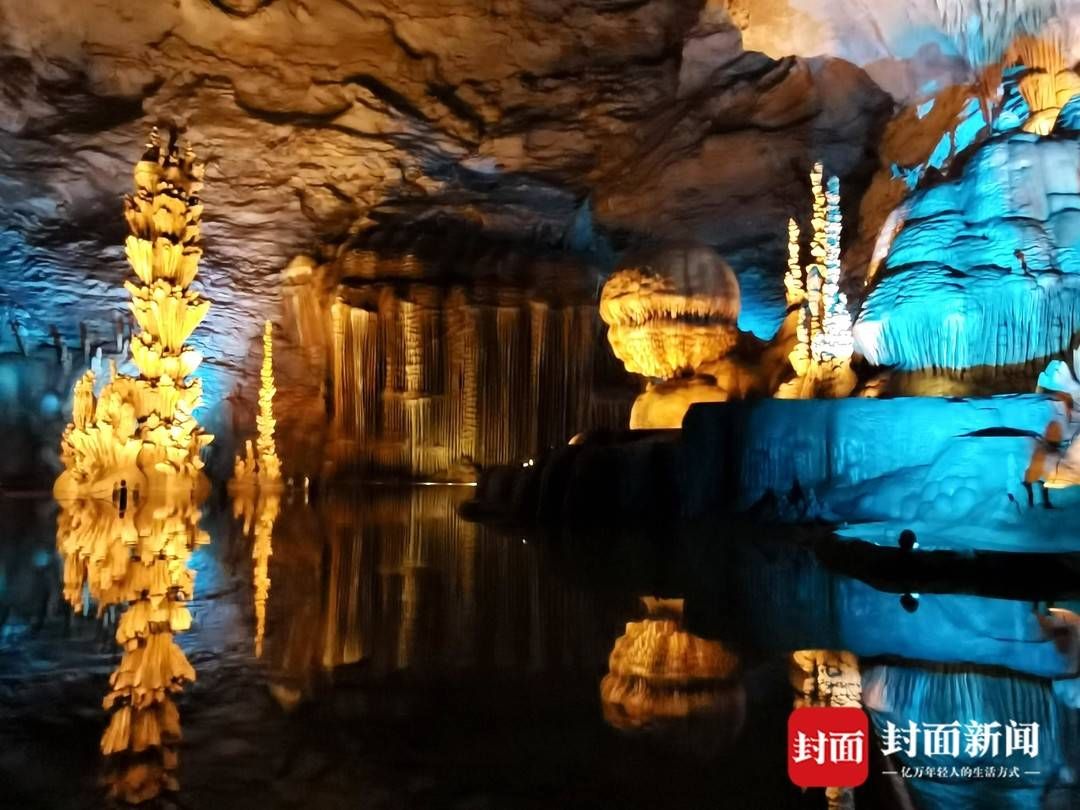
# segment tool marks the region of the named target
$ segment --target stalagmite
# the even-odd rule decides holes
[[[826,190],[822,189],[823,166],[817,162],[810,173],[811,186],[814,197],[812,220],[814,231],[811,248],[814,260],[805,270],[805,281],[788,283],[789,289],[806,289],[806,295],[801,304],[796,325],[796,343],[788,357],[796,377],[783,384],[775,394],[779,398],[809,398],[817,396],[835,397],[849,395],[856,382],[849,366],[853,351],[851,320],[846,295],[840,290],[842,218],[840,206],[839,178],[829,177]],[[789,260],[789,275],[796,271],[798,265]]]
[[[670,263],[665,255],[642,267],[621,269],[611,276],[604,286],[600,303],[600,316],[608,326],[608,340],[615,355],[623,361],[628,371],[653,379],[666,380],[696,371],[702,364],[722,358],[734,347],[738,334],[736,323],[740,308],[739,285],[733,271],[714,253],[707,262],[697,256],[703,249],[695,249],[695,253],[683,259],[673,254]]]
[[[840,208],[839,180],[835,176],[829,178],[826,196],[826,220],[824,229],[826,249],[822,292],[823,310],[821,331],[814,335],[812,341],[812,354],[816,362],[847,361],[852,355],[851,317],[848,311],[846,295],[839,288],[841,269],[841,234],[842,224]]]
[[[263,358],[260,372],[259,409],[256,417],[257,437],[254,449],[250,440],[246,442],[246,455],[235,459],[233,479],[229,484],[235,489],[245,487],[275,488],[281,486],[281,463],[277,454],[274,433],[276,425],[273,410],[273,401],[276,390],[273,373],[272,324],[268,319],[264,325],[263,346]]]
[[[802,303],[806,296],[806,290],[803,281],[803,270],[801,264],[799,238],[800,234],[798,225],[795,219],[791,218],[788,223],[788,264],[784,280],[787,306],[791,307]]]
[[[188,379],[202,361],[200,353],[185,343],[210,307],[192,287],[201,253],[199,227],[202,205],[198,197],[203,170],[190,150],[180,151],[174,133],[163,147],[155,130],[135,171],[135,192],[125,199],[125,215],[131,231],[125,251],[137,281],[124,283],[131,296],[130,307],[142,331],[131,340],[131,358],[141,374],[136,378],[114,373],[93,403],[93,417],[88,419],[94,377],[86,377],[78,384],[75,418],[63,435],[60,453],[66,470],[56,481],[53,492],[60,500],[81,497],[109,498],[118,486],[147,493],[166,492],[182,498],[205,486],[200,452],[213,438],[202,430],[193,416],[202,396],[199,378]]]
[[[207,488],[199,451],[211,440],[192,415],[202,395],[199,379],[190,378],[202,356],[185,343],[210,307],[192,287],[201,253],[199,230],[202,167],[189,149],[180,151],[174,132],[163,146],[155,130],[135,171],[135,192],[125,200],[125,215],[131,231],[125,250],[137,282],[125,283],[140,332],[130,341],[131,356],[140,376],[120,375],[111,359],[109,379],[95,398],[95,373],[89,370],[75,386],[72,422],[63,435],[61,453],[65,468],[53,490],[61,505],[56,540],[64,561],[64,595],[77,612],[88,598],[102,612],[110,605],[125,606],[115,634],[123,653],[102,706],[111,716],[99,747],[110,760],[110,795],[134,803],[176,788],[176,743],[180,737],[179,715],[171,697],[196,675],[172,636],[189,628],[192,618],[185,603],[192,598],[194,574],[186,565],[195,546],[210,541],[199,527],[199,501]]]

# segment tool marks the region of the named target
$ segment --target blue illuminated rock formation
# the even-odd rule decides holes
[[[1043,359],[1067,349],[1080,324],[1080,142],[1070,137],[1041,138],[1025,132],[996,136],[977,149],[957,177],[919,192],[908,203],[905,223],[893,242],[884,268],[875,280],[854,329],[857,350],[873,363],[909,370],[1016,366],[1034,362],[1041,368]]]

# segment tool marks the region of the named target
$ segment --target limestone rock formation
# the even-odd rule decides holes
[[[194,415],[203,394],[199,377],[191,377],[203,356],[186,342],[210,307],[193,285],[202,253],[199,228],[202,206],[198,197],[203,169],[189,148],[181,150],[174,131],[165,145],[154,129],[144,155],[134,168],[135,193],[125,199],[125,215],[131,232],[126,241],[127,257],[138,283],[127,281],[124,285],[132,297],[129,306],[141,331],[130,340],[131,357],[139,376],[120,375],[113,366],[110,380],[95,397],[93,371],[88,371],[75,387],[72,421],[62,437],[61,458],[66,469],[53,486],[57,498],[96,497],[126,500],[129,491],[154,496],[187,497],[203,483],[201,450],[214,438],[203,430]]]
[[[0,2],[0,307],[28,350],[55,344],[52,330],[71,348],[112,342],[121,306],[115,283],[124,273],[112,211],[130,155],[150,123],[180,123],[208,158],[206,238],[213,248],[202,272],[207,295],[217,303],[192,345],[214,359],[202,368],[209,426],[224,436],[229,416],[218,408],[240,378],[258,373],[248,348],[264,318],[285,314],[278,353],[278,387],[284,400],[326,376],[304,329],[291,319],[282,271],[299,252],[331,253],[340,240],[387,221],[436,221],[449,234],[461,223],[548,247],[598,249],[655,238],[694,238],[718,245],[763,293],[764,306],[747,311],[771,332],[783,311],[780,279],[758,252],[790,216],[789,200],[802,196],[810,156],[825,147],[829,165],[846,178],[871,161],[871,136],[891,102],[858,68],[831,60],[775,59],[744,51],[724,9],[687,0],[639,3],[512,0],[497,3],[435,2],[352,4],[290,0],[218,3],[179,0],[145,14],[118,0],[77,4]],[[15,348],[15,338],[5,325],[2,349]],[[283,442],[294,433],[280,415]]]
[[[1049,358],[1069,348],[1074,335],[1080,328],[1080,267],[1075,248],[1080,241],[1080,141],[1064,138],[1046,139],[1025,133],[1000,135],[979,148],[956,177],[916,193],[906,207],[905,224],[899,229],[882,269],[878,271],[854,329],[856,349],[873,364],[895,366],[906,370],[1030,367],[1032,380]]]
[[[737,278],[727,263],[707,246],[666,248],[651,257],[617,270],[604,285],[600,300],[600,316],[608,326],[608,340],[615,355],[625,364],[627,371],[658,380],[668,380],[694,373],[705,363],[722,359],[735,345],[738,338],[737,321],[740,309],[740,292]]]
[[[604,345],[594,299],[595,270],[583,263],[482,238],[461,240],[457,245],[430,236],[405,238],[403,247],[391,242],[359,246],[340,257],[335,273],[342,279],[329,310],[332,400],[328,458],[337,468],[393,477],[405,476],[472,481],[477,467],[521,461],[563,445],[586,428],[624,428],[634,393]]]

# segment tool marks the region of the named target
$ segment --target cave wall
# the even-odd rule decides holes
[[[305,402],[320,395],[320,344],[300,337],[285,268],[298,252],[333,259],[340,245],[385,222],[440,222],[448,234],[465,225],[493,235],[602,258],[642,242],[692,238],[715,245],[745,275],[745,328],[766,333],[782,312],[783,237],[788,216],[807,214],[806,172],[818,156],[850,182],[853,203],[874,162],[872,141],[892,102],[857,66],[831,59],[774,58],[743,50],[740,32],[723,5],[692,0],[641,2],[517,0],[353,4],[323,0],[280,0],[252,3],[170,0],[149,10],[114,0],[20,2],[4,0],[0,5],[0,313],[0,351],[18,351],[11,324],[26,347],[50,346],[59,334],[77,357],[113,339],[117,318],[126,320],[120,201],[147,130],[154,124],[179,124],[207,164],[202,283],[214,307],[192,340],[204,353],[205,420],[219,433],[218,452],[227,456],[241,396],[251,393],[261,319],[278,320],[279,391]]]
[[[377,476],[472,480],[475,467],[517,462],[566,443],[575,434],[593,428],[625,428],[636,389],[610,358],[597,309],[592,301],[587,269],[564,259],[557,261],[509,252],[504,247],[482,256],[452,255],[440,264],[411,252],[392,258],[369,250],[352,250],[339,261],[340,282],[331,309],[332,336],[329,347],[329,462],[337,468]],[[570,268],[578,280],[552,284],[551,280]],[[461,265],[470,267],[470,274],[445,275]],[[500,281],[485,276],[494,268],[502,272]]]

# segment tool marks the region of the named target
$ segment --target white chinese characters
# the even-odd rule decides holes
[[[963,725],[958,721],[947,723],[916,723],[910,720],[906,727],[888,721],[882,736],[882,752],[885,756],[900,754],[910,757],[918,756],[959,758],[961,754],[969,758],[997,757],[1003,752],[1006,757],[1017,755],[1037,758],[1039,754],[1039,723],[1025,723],[1010,719],[1006,724],[973,720]]]
[[[800,731],[795,735],[793,761],[797,763],[811,761],[819,765],[827,763],[837,764],[844,763],[861,763],[864,759],[864,735],[862,731],[847,732],[829,731],[831,732],[819,731],[815,734],[810,734]]]

